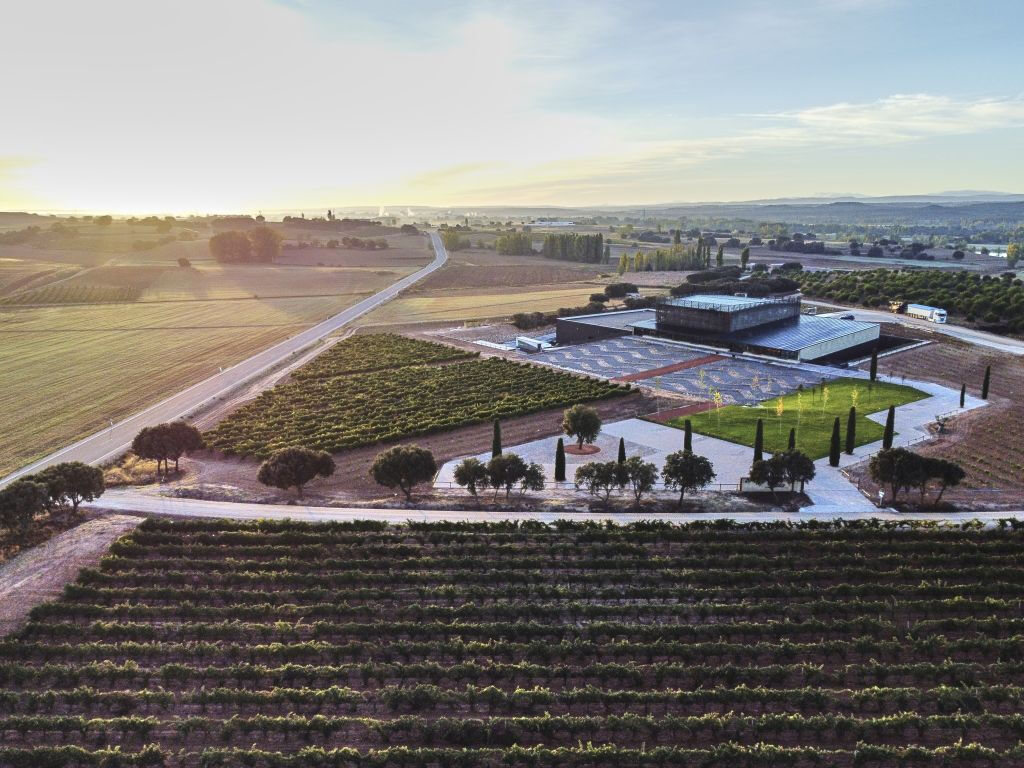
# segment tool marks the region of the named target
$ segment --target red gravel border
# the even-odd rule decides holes
[[[630,382],[648,379],[682,370],[701,366],[721,360],[726,360],[730,358],[716,354],[712,354],[700,358],[644,371],[632,374],[629,374],[612,379],[613,382]]]
[[[679,417],[712,410],[715,406],[713,402],[709,401],[703,401],[689,405],[660,411],[649,414],[643,418],[659,423],[666,424],[671,420]]]

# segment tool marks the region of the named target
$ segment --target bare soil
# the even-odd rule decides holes
[[[879,360],[879,371],[938,383],[957,390],[965,382],[970,394],[979,396],[986,366],[992,366],[990,405],[953,418],[933,440],[913,446],[916,452],[946,458],[960,464],[968,474],[961,486],[947,491],[941,500],[957,506],[980,509],[1006,507],[1019,508],[1024,500],[1024,404],[1019,393],[1024,392],[1024,360],[1016,356],[943,338],[935,343],[887,356]],[[851,468],[851,477],[873,492],[878,491],[868,475],[866,462]],[[919,494],[911,492],[910,499],[916,503]]]
[[[26,619],[31,609],[60,593],[77,575],[80,569],[96,563],[115,539],[136,527],[143,518],[127,515],[109,515],[87,521],[55,536],[45,543],[27,550],[0,566],[0,637],[17,629]]]

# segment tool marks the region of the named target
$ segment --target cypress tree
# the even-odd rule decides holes
[[[763,420],[758,418],[756,429],[754,447],[754,453],[753,462],[763,461]]]
[[[745,271],[747,268],[749,260],[750,251],[749,246],[744,248],[741,252],[741,268]]]
[[[831,438],[829,456],[829,464],[833,467],[838,467],[840,460],[840,419],[837,415],[834,420]]]
[[[492,452],[492,458],[501,455],[502,451],[502,441],[500,421],[496,418],[493,423]]]
[[[851,406],[848,417],[847,426],[845,446],[847,454],[852,455],[854,452],[855,444],[856,422],[856,407]]]
[[[883,449],[889,450],[892,446],[894,434],[895,405],[890,405],[887,415],[883,437]]]
[[[557,443],[555,461],[554,480],[560,482],[564,482],[566,478],[565,475],[565,458],[564,443],[562,438],[559,438]]]
[[[959,407],[962,408],[965,406],[966,384],[964,383],[961,388],[960,395],[959,403]]]
[[[991,375],[991,367],[990,365],[986,367],[986,369],[984,376],[981,393],[981,399],[988,400]]]
[[[719,245],[716,256],[716,266],[721,268],[724,264],[724,245]]]
[[[684,423],[684,451],[688,452],[692,452],[692,425],[690,420],[686,419]]]
[[[874,349],[872,353],[870,365],[870,381],[875,383],[877,376],[878,360],[877,349]]]
[[[623,437],[620,437],[618,448],[618,456],[617,460],[619,464],[624,464],[626,461],[626,451]]]
[[[790,429],[787,450],[790,451],[794,451],[796,448],[796,431],[795,427]]]

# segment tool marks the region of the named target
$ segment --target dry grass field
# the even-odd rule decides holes
[[[475,320],[507,317],[518,312],[553,311],[561,307],[585,305],[590,294],[602,291],[608,279],[598,277],[611,271],[608,266],[549,260],[540,257],[499,255],[489,250],[473,248],[451,254],[448,264],[401,297],[368,315],[365,323],[382,325]]]
[[[210,259],[206,240],[179,241],[139,253],[120,249],[124,242],[142,238],[143,228],[115,222],[103,235],[76,237],[75,248],[0,246],[0,393],[0,475],[145,407],[312,325],[407,275],[430,260],[426,237],[395,235],[395,247],[381,252],[338,251],[337,266],[315,266],[329,249],[303,249],[294,253],[314,255],[311,267],[301,257],[266,266],[223,266]],[[189,258],[192,267],[178,267],[178,256]]]
[[[119,304],[21,309],[0,311],[0,430],[5,437],[0,445],[0,473],[4,473],[129,414],[206,377],[354,303],[360,295],[350,296]]]
[[[588,295],[601,287],[581,285],[572,287],[538,286],[533,288],[501,291],[497,289],[470,289],[439,291],[434,295],[419,294],[401,298],[387,304],[366,316],[364,324],[407,324],[446,321],[462,321],[506,317],[519,312],[552,311],[562,307],[586,304]]]

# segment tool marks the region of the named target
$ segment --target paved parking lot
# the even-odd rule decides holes
[[[714,391],[721,392],[725,404],[752,404],[794,391],[801,385],[809,387],[842,375],[841,371],[812,366],[806,369],[742,358],[713,361],[684,370],[660,375],[644,380],[643,384],[700,400],[712,400]],[[609,379],[620,378],[676,364],[699,360],[709,355],[708,351],[629,336],[550,349],[545,352],[526,356],[530,361]]]

